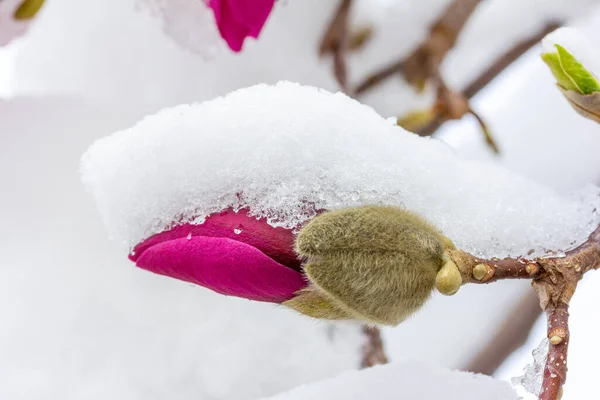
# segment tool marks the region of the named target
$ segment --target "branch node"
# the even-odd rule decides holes
[[[563,339],[567,337],[568,333],[565,327],[560,326],[553,329],[548,333],[548,338],[549,338],[552,345],[557,345],[561,343]]]
[[[477,264],[473,269],[472,273],[474,278],[478,280],[478,281],[485,282],[489,281],[493,276],[494,274],[494,270],[490,265],[486,264]]]
[[[557,345],[561,343],[563,339],[563,338],[559,337],[561,336],[556,335],[551,337],[550,338],[550,343],[553,345]]]
[[[528,263],[526,267],[526,271],[530,276],[534,276],[538,274],[540,271],[540,269],[538,265],[534,263]]]

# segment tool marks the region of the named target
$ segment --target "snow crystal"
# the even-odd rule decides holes
[[[600,77],[600,51],[598,45],[596,45],[583,33],[579,30],[575,28],[562,27],[547,35],[542,42],[543,52],[548,52],[552,53],[556,52],[555,44],[561,45],[568,51],[585,67],[597,77]]]
[[[214,55],[219,48],[221,41],[219,33],[212,12],[205,1],[193,0],[137,0],[137,6],[143,9],[149,10],[152,15],[160,19],[162,22],[164,32],[181,46],[205,58],[209,58]]]
[[[569,197],[560,196],[550,189],[536,184],[497,165],[463,160],[442,142],[414,135],[381,118],[375,111],[343,95],[285,82],[274,86],[258,85],[206,103],[180,106],[164,110],[143,120],[133,127],[97,141],[84,156],[82,164],[83,180],[95,197],[105,223],[114,239],[132,246],[151,235],[169,228],[176,222],[200,223],[207,215],[229,208],[249,210],[251,215],[266,218],[271,225],[297,229],[318,211],[370,204],[398,205],[421,214],[437,226],[461,248],[483,256],[517,256],[553,250],[563,250],[583,241],[599,221],[595,210],[599,205],[598,188],[590,187]]]
[[[338,399],[351,400],[368,400],[372,399],[385,400],[408,399],[431,400],[437,399],[452,400],[473,400],[477,399],[496,400],[516,400],[517,396],[508,383],[482,375],[477,375],[467,372],[452,371],[426,365],[412,361],[406,361],[400,364],[391,364],[376,367],[361,371],[350,371],[325,381],[305,385],[289,392],[272,397],[270,400],[334,400]]]
[[[529,392],[539,396],[542,386],[544,369],[549,349],[549,340],[545,337],[537,348],[532,351],[534,362],[523,368],[524,375],[512,378],[511,381],[514,386],[519,385]]]

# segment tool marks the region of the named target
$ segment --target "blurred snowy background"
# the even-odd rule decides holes
[[[48,0],[26,35],[0,50],[0,322],[0,399],[255,399],[274,395],[303,384],[359,368],[365,338],[357,325],[317,322],[274,305],[222,297],[207,290],[136,269],[106,233],[91,197],[85,193],[79,178],[79,157],[95,139],[129,126],[143,116],[170,105],[206,100],[255,83],[289,80],[338,91],[329,59],[319,59],[317,51],[322,33],[338,2],[331,0],[279,0],[258,41],[249,41],[241,54],[230,53],[220,41],[207,11],[188,5],[192,0],[166,2],[134,0]],[[551,75],[539,58],[539,48],[533,48],[476,97],[473,105],[486,120],[502,149],[502,156],[494,157],[482,142],[478,126],[472,118],[447,123],[436,135],[465,157],[502,163],[508,168],[566,193],[600,181],[599,127],[574,113],[554,86]],[[502,282],[482,287],[468,285],[454,298],[435,296],[420,313],[398,327],[383,332],[386,351],[393,362],[411,359],[454,369],[464,369],[485,348],[530,289],[527,282]],[[592,37],[600,36],[600,7],[592,0],[487,0],[478,8],[443,65],[443,73],[449,84],[459,89],[513,45],[555,20],[567,20]],[[366,47],[349,58],[350,81],[355,82],[377,68],[408,54],[426,37],[428,27],[449,4],[448,0],[359,0],[352,15],[353,25],[370,25],[376,34]],[[600,355],[596,342],[599,276],[591,272],[582,283],[571,305],[572,339],[564,400],[585,398],[595,394],[595,361]],[[399,116],[432,101],[432,92],[419,96],[399,77],[359,98],[385,116]],[[506,380],[518,375],[545,334],[545,320],[538,320],[526,344],[505,361],[493,376]],[[451,316],[461,314],[459,325]]]

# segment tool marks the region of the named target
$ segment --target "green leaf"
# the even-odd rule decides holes
[[[557,53],[546,53],[542,54],[542,58],[550,68],[558,83],[563,89],[575,91],[581,94],[588,95],[596,92],[600,92],[600,85],[592,73],[585,68],[577,59],[562,46],[556,44]]]
[[[592,73],[587,70],[581,63],[563,47],[557,44],[556,47],[557,48],[561,65],[564,71],[579,89],[580,93],[585,94],[589,94],[600,91],[600,85],[595,78]]]
[[[543,53],[541,56],[543,61],[547,64],[556,79],[559,86],[566,90],[570,90],[579,92],[578,87],[573,84],[573,83],[566,73],[562,69],[558,53]]]

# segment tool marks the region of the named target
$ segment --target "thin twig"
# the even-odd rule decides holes
[[[511,311],[495,334],[492,336],[487,344],[467,365],[464,370],[488,375],[492,375],[511,354],[525,344],[533,326],[542,312],[538,299],[533,291],[528,291],[521,300]]]
[[[549,33],[557,28],[562,24],[555,22],[551,22],[533,36],[519,43],[501,56],[491,65],[465,87],[462,91],[463,95],[470,100],[492,81],[509,66],[514,62]],[[437,116],[434,120],[416,132],[421,136],[430,136],[436,132],[443,123],[448,120],[442,116]]]
[[[548,337],[550,341],[548,354],[544,370],[542,389],[539,398],[541,400],[559,400],[562,396],[563,386],[566,380],[567,368],[568,345],[570,340],[570,335],[568,323],[569,314],[568,309],[568,305],[564,304],[552,307],[547,310],[548,330]]]
[[[321,41],[319,52],[320,56],[331,53],[333,57],[333,63],[334,75],[344,93],[349,93],[347,81],[347,68],[345,56],[349,43],[349,14],[353,0],[341,0],[340,4],[331,20],[327,29]]]
[[[375,73],[374,73],[366,78],[356,87],[355,92],[356,95],[361,95],[379,85],[392,76],[398,74],[398,75],[402,73],[404,69],[404,59],[397,61],[390,65],[383,68]]]
[[[480,74],[477,78],[472,81],[463,89],[462,93],[469,99],[478,94],[480,90],[488,85],[492,81],[502,72],[531,48],[536,45],[547,35],[562,25],[562,24],[556,21],[552,21],[547,24],[539,31],[530,37],[518,43],[501,56],[490,66]]]
[[[494,153],[499,154],[500,150],[495,140],[491,134],[487,125],[480,115],[472,109],[470,109],[470,113],[477,121],[484,136],[487,145],[492,149]]]
[[[454,46],[458,37],[472,14],[482,0],[455,0],[432,26],[428,36],[424,42],[407,57],[393,63],[372,74],[357,86],[355,93],[359,95],[375,87],[394,75],[402,73],[406,80],[418,86],[433,77],[437,72],[448,51]]]
[[[367,342],[363,348],[363,356],[361,364],[361,368],[367,368],[382,364],[389,363],[384,349],[383,343],[379,329],[375,327],[363,326],[363,332],[367,338]]]
[[[485,259],[474,256],[462,250],[449,250],[450,256],[459,269],[464,283],[479,283],[483,284],[505,279],[530,279],[539,277],[542,271],[537,261],[530,261],[521,258],[517,259],[513,258],[497,259]]]

